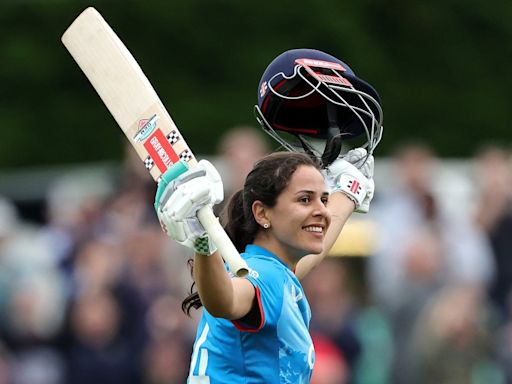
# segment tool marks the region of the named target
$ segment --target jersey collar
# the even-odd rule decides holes
[[[285,263],[277,256],[268,250],[260,246],[254,244],[250,244],[246,246],[245,251],[246,254],[256,255],[268,257],[274,259],[284,266],[288,269],[290,269],[288,265]]]

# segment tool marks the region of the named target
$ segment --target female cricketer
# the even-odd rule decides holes
[[[346,64],[323,52],[312,50],[295,50],[285,52],[273,61],[262,77],[258,107],[258,119],[266,131],[276,135],[278,131],[295,134],[302,142],[307,129],[315,129],[309,136],[324,138],[327,143],[323,154],[317,156],[313,147],[302,144],[305,154],[294,151],[273,153],[258,161],[245,180],[244,187],[233,196],[227,205],[223,224],[229,236],[249,266],[249,274],[242,279],[231,274],[195,214],[202,206],[218,204],[223,198],[222,179],[213,165],[203,159],[194,170],[186,172],[167,185],[160,185],[158,196],[166,196],[156,202],[158,216],[167,233],[175,240],[195,250],[193,274],[197,292],[185,299],[183,306],[186,312],[204,306],[203,314],[199,324],[190,366],[188,383],[267,383],[309,383],[315,360],[314,348],[308,329],[311,313],[300,280],[323,259],[338,237],[343,226],[353,212],[367,212],[374,192],[372,152],[380,137],[382,115],[377,94],[368,84],[357,78]],[[340,138],[362,134],[366,135],[367,144],[341,155]],[[308,109],[315,116],[297,120],[286,115]],[[319,113],[323,102],[324,117]],[[329,79],[330,75],[344,80]]]

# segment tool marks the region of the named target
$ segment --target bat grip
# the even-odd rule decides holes
[[[197,212],[197,217],[216,246],[222,257],[229,267],[231,272],[235,274],[238,277],[245,277],[248,273],[248,267],[244,259],[242,258],[218,220],[209,206],[205,206]]]

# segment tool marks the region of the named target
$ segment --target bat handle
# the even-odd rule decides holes
[[[240,255],[212,210],[210,206],[205,206],[197,212],[197,217],[218,249],[224,260],[228,265],[231,272],[235,274],[238,277],[245,277],[248,273],[248,267],[244,259]]]

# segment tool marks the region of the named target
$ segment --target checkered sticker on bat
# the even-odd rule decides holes
[[[148,170],[151,170],[153,168],[154,164],[154,162],[152,158],[148,155],[144,161],[145,168]]]
[[[182,152],[181,152],[179,156],[180,160],[183,160],[188,162],[192,159],[194,158],[192,152],[187,149],[186,149]]]
[[[167,135],[167,139],[171,145],[173,145],[180,140],[180,136],[176,130],[173,130]]]

